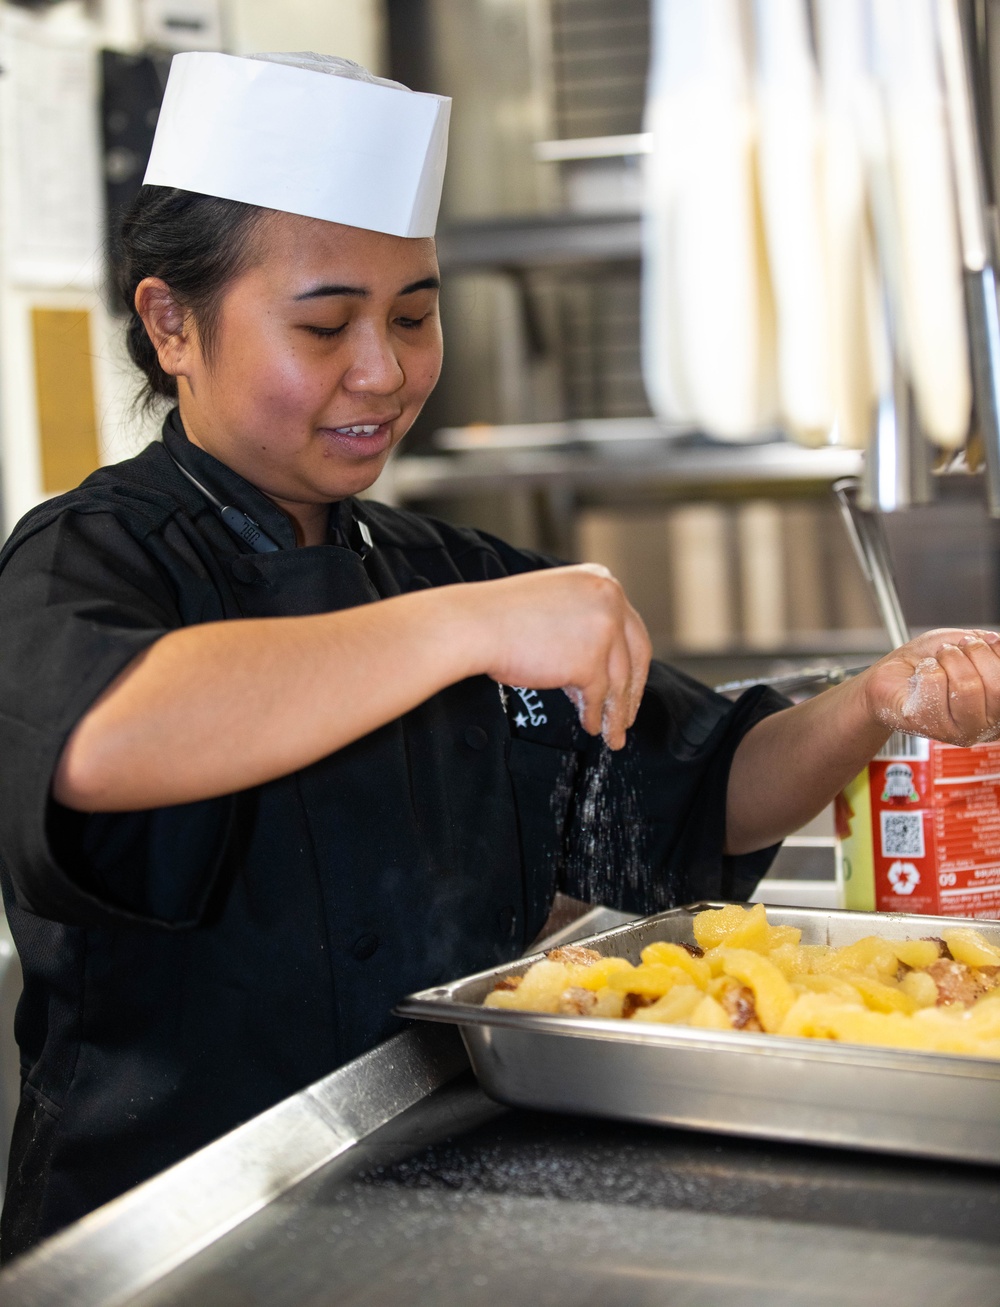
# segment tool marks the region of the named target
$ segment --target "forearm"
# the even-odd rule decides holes
[[[189,802],[245,789],[301,768],[391,721],[472,670],[455,596],[458,587],[448,587],[318,616],[210,623],[177,630],[161,638],[127,668],[91,708],[69,738],[54,778],[53,793],[62,804],[85,811],[125,811]]]
[[[890,733],[870,713],[863,676],[833,688],[816,697],[764,719],[747,733],[734,755],[727,795],[727,853],[740,854],[769,846],[794,831],[818,813],[860,771],[882,746]]]
[[[646,631],[615,580],[601,568],[584,565],[535,571],[502,579],[444,586],[328,614],[297,618],[220,622],[182,629],[166,635],[130,664],[81,719],[68,739],[54,777],[53,794],[64,805],[84,811],[126,811],[195,801],[249,788],[300,769],[392,721],[450,684],[481,673],[501,683],[544,689],[570,685],[579,694],[585,727],[620,748],[638,707],[648,671],[650,648]]]

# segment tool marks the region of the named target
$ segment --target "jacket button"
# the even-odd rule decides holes
[[[489,738],[487,733],[483,728],[476,726],[471,726],[466,728],[464,735],[465,742],[471,748],[475,750],[480,751],[486,748],[489,742]]]
[[[505,906],[498,911],[497,916],[497,922],[501,935],[505,937],[511,937],[514,932],[514,928],[516,920],[516,914],[514,908],[510,906]]]
[[[364,934],[357,939],[352,948],[352,954],[357,961],[365,961],[372,957],[377,950],[380,942],[378,936],[374,934]]]
[[[240,556],[232,560],[230,567],[232,575],[237,582],[249,585],[267,585],[266,579],[258,566],[256,558],[245,556]]]

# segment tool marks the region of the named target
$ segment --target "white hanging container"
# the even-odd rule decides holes
[[[879,385],[879,351],[885,332],[882,310],[882,292],[869,223],[864,150],[861,138],[863,128],[862,97],[874,95],[866,51],[865,30],[866,0],[814,0],[823,113],[823,205],[825,217],[831,377],[835,422],[831,438],[834,444],[864,449],[875,424]]]
[[[812,54],[805,0],[755,0],[756,94],[760,139],[760,174],[762,207],[777,319],[779,406],[785,428],[805,445],[826,444],[835,423],[827,220],[824,201],[823,138],[818,80]]]
[[[943,449],[955,449],[965,444],[971,411],[971,386],[961,261],[946,116],[938,68],[933,8],[930,0],[872,0],[877,68],[884,99],[891,179],[894,193],[899,266],[897,310],[921,428],[929,439]]]
[[[756,437],[775,417],[773,318],[755,186],[756,131],[747,56],[747,16],[742,0],[653,0],[653,50],[645,126],[654,140],[648,159],[644,244],[642,337],[644,377],[652,408],[663,419],[695,422],[713,435],[735,441]]]

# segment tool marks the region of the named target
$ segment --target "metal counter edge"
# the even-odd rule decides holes
[[[0,1275],[0,1299],[6,1307],[118,1307],[256,1213],[279,1196],[466,1069],[469,1064],[456,1031],[436,1027],[410,1028],[265,1112],[57,1234],[9,1265]]]

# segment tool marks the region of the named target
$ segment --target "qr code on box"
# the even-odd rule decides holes
[[[881,815],[881,825],[882,853],[884,857],[899,857],[903,856],[921,858],[925,857],[925,850],[922,813],[918,812],[903,813],[883,811]]]

